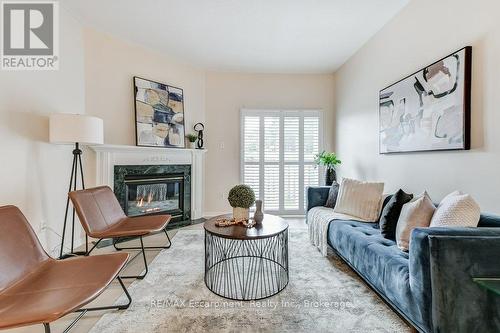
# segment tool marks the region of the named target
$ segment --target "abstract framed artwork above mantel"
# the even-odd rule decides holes
[[[134,97],[136,133],[136,146],[179,148],[185,148],[184,102],[183,90],[180,88],[134,76]]]
[[[432,151],[455,150],[470,150],[471,106],[471,69],[472,47],[467,46],[406,77],[395,83],[381,90],[379,96],[379,150],[381,154]]]

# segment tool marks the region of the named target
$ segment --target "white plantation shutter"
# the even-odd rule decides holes
[[[245,117],[244,134],[245,139],[244,154],[245,162],[259,162],[260,138],[260,117]]]
[[[280,139],[279,135],[280,119],[279,117],[269,117],[265,116],[264,119],[264,158],[265,162],[279,162],[280,152],[279,145],[280,147]]]
[[[244,174],[243,183],[249,185],[255,192],[256,197],[260,197],[260,185],[259,181],[260,177],[260,167],[259,163],[260,153],[260,117],[256,116],[252,116],[250,117],[245,117],[244,130],[244,136],[245,138],[243,150],[244,162]]]
[[[284,161],[288,161],[299,162],[299,117],[293,116],[289,116],[284,118]]]
[[[242,181],[253,188],[257,198],[263,199],[265,211],[283,214],[298,214],[304,212],[305,204],[305,187],[319,185],[319,171],[314,162],[314,156],[321,150],[322,142],[321,111],[276,111],[242,110],[241,115],[242,150],[241,163]]]
[[[284,206],[285,210],[299,210],[299,198],[300,194],[299,187],[299,164],[285,164],[284,167]]]
[[[319,149],[319,117],[306,116],[304,119],[304,162],[314,162],[314,158],[317,153],[318,155]]]
[[[263,184],[264,192],[263,201],[265,202],[267,210],[279,210],[279,182],[280,178],[279,171],[280,149],[280,118],[278,114],[277,116],[264,116],[264,131],[263,135],[264,141],[264,180]]]
[[[250,165],[246,164],[244,168],[244,176],[243,183],[248,185],[254,190],[256,198],[260,198],[260,186],[259,182],[260,176],[260,166],[258,165]]]
[[[280,175],[279,171],[280,167],[277,163],[277,165],[264,165],[264,197],[263,199],[266,205],[266,210],[271,210],[278,211],[280,207],[279,204],[280,198],[279,196],[280,192],[279,190],[280,188],[279,183]]]
[[[307,188],[309,186],[319,186],[319,171],[318,167],[314,164],[306,164],[309,163],[314,162],[315,155],[319,153],[320,118],[316,116],[305,116],[304,119],[304,182],[304,188]],[[304,194],[303,204],[306,205],[306,197]]]

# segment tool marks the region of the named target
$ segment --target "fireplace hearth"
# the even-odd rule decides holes
[[[172,215],[172,224],[190,219],[191,186],[190,181],[190,165],[116,165],[114,168],[114,191],[125,213],[129,216],[137,216],[155,214],[168,214]]]

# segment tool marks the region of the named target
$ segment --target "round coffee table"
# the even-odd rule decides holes
[[[222,215],[208,220],[204,223],[205,235],[205,283],[208,289],[222,297],[234,300],[256,300],[266,298],[277,294],[287,286],[289,280],[288,271],[288,224],[281,217],[265,214],[263,222],[251,228],[247,228],[242,225],[238,225],[226,227],[219,227],[214,224],[218,218],[230,218],[230,215]]]

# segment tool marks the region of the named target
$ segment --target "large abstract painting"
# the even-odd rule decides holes
[[[380,153],[392,153],[424,151],[470,149],[470,126],[471,60],[472,48],[468,46],[381,90],[379,97],[379,122],[380,130],[379,137]]]
[[[134,77],[135,95],[136,131],[136,142],[138,146],[168,147],[185,148],[184,110],[184,98],[182,89],[137,77]]]

